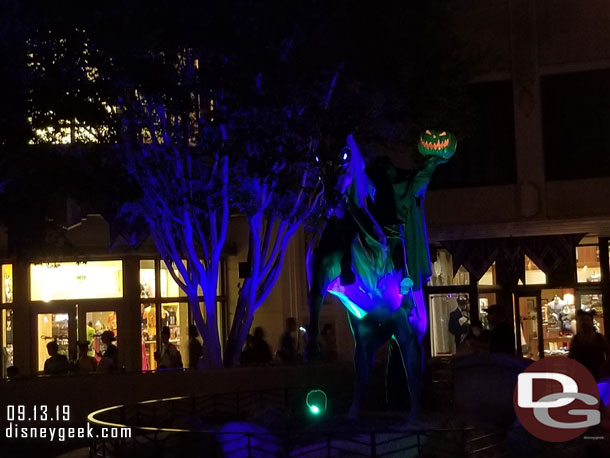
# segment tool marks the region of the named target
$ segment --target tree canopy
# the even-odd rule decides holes
[[[300,2],[248,0],[168,2],[115,2],[104,4],[7,0],[0,30],[0,49],[7,52],[0,71],[1,82],[11,84],[10,103],[0,110],[0,147],[10,163],[10,179],[3,201],[3,214],[17,247],[31,248],[62,226],[55,207],[67,198],[75,198],[84,209],[100,212],[115,226],[127,214],[127,224],[116,232],[135,242],[136,223],[144,222],[166,263],[181,272],[175,279],[188,294],[197,324],[216,365],[220,364],[217,330],[214,319],[216,279],[229,213],[245,215],[250,231],[249,255],[250,275],[244,283],[233,330],[232,362],[250,326],[253,315],[277,279],[288,242],[303,220],[318,210],[322,194],[321,167],[342,150],[347,133],[354,133],[361,145],[403,152],[422,128],[437,125],[459,132],[463,130],[464,72],[458,72],[443,2],[385,0],[377,3],[311,0]],[[197,286],[203,288],[207,310],[198,313]]]

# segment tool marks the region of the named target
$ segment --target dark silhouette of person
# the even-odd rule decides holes
[[[14,379],[19,377],[19,372],[18,367],[13,365],[14,366],[11,366],[7,367],[6,372],[7,378],[10,380],[14,380]]]
[[[47,350],[50,357],[45,361],[44,368],[44,374],[51,375],[55,375],[64,374],[68,373],[70,365],[68,360],[66,356],[58,353],[59,347],[56,341],[52,341],[47,344]]]
[[[203,353],[203,349],[202,345],[198,339],[199,334],[196,325],[189,325],[189,368],[197,368],[202,357]]]
[[[610,350],[607,340],[594,328],[594,312],[580,309],[576,312],[577,328],[577,334],[572,338],[568,356],[585,366],[597,380],[601,377],[604,367],[610,356]]]
[[[507,323],[502,312],[502,308],[498,305],[490,305],[487,310],[489,327],[489,349],[490,353],[505,353],[515,355],[515,345],[513,332],[509,323]]]
[[[118,358],[118,350],[117,346],[112,343],[117,340],[113,332],[109,330],[107,330],[102,333],[101,338],[102,342],[106,345],[106,349],[102,356],[102,358],[98,365],[98,371],[103,372],[109,372],[118,369],[119,365]]]
[[[246,337],[245,343],[242,349],[242,351],[240,355],[240,364],[242,365],[246,365],[250,364],[250,357],[253,338],[252,334],[248,333]]]
[[[470,328],[462,344],[459,349],[458,353],[480,353],[489,351],[489,331],[485,330],[482,323],[478,318],[471,320]]]
[[[278,357],[282,363],[291,363],[296,361],[297,357],[295,338],[294,335],[297,330],[297,323],[295,317],[290,317],[286,319],[284,333],[281,335],[278,350]]]
[[[79,356],[74,365],[74,371],[79,374],[84,374],[96,371],[97,367],[97,362],[95,358],[88,355],[90,342],[85,341],[83,342],[78,342],[77,345],[79,353]]]
[[[462,343],[469,330],[469,317],[468,310],[469,300],[463,297],[458,297],[457,301],[458,307],[449,314],[448,331],[454,336],[456,348]]]
[[[272,359],[272,351],[265,339],[265,331],[261,326],[255,328],[250,344],[247,360],[248,363],[259,364],[264,364],[269,363]]]
[[[159,369],[176,368],[182,368],[183,366],[181,355],[176,346],[170,342],[170,328],[167,326],[163,326],[161,333],[161,339],[162,341],[161,350],[155,353],[155,360],[157,361]]]

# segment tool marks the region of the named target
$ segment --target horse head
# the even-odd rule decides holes
[[[339,149],[336,144],[317,151],[315,158],[318,168],[318,179],[323,183],[325,204],[330,216],[334,215],[341,205],[344,196],[348,193],[355,203],[360,207],[364,206],[367,197],[373,197],[374,188],[371,182],[365,174],[365,161],[351,133],[346,137],[345,144]]]

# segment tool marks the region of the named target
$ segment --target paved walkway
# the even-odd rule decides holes
[[[88,458],[89,456],[89,449],[90,448],[86,447],[85,448],[81,448],[70,451],[57,456],[56,458]]]

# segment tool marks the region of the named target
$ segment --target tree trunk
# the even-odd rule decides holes
[[[242,349],[253,320],[253,308],[254,304],[249,304],[249,297],[250,299],[249,289],[256,286],[250,277],[244,281],[244,285],[240,292],[238,299],[234,317],[225,352],[224,362],[226,367],[235,367],[239,362]]]
[[[194,298],[189,297],[189,302],[195,323],[201,335],[203,342],[204,362],[207,367],[218,368],[222,367],[222,358],[220,344],[218,336],[216,320],[210,320],[209,314],[204,321],[204,319],[200,310],[198,298],[196,294]]]

